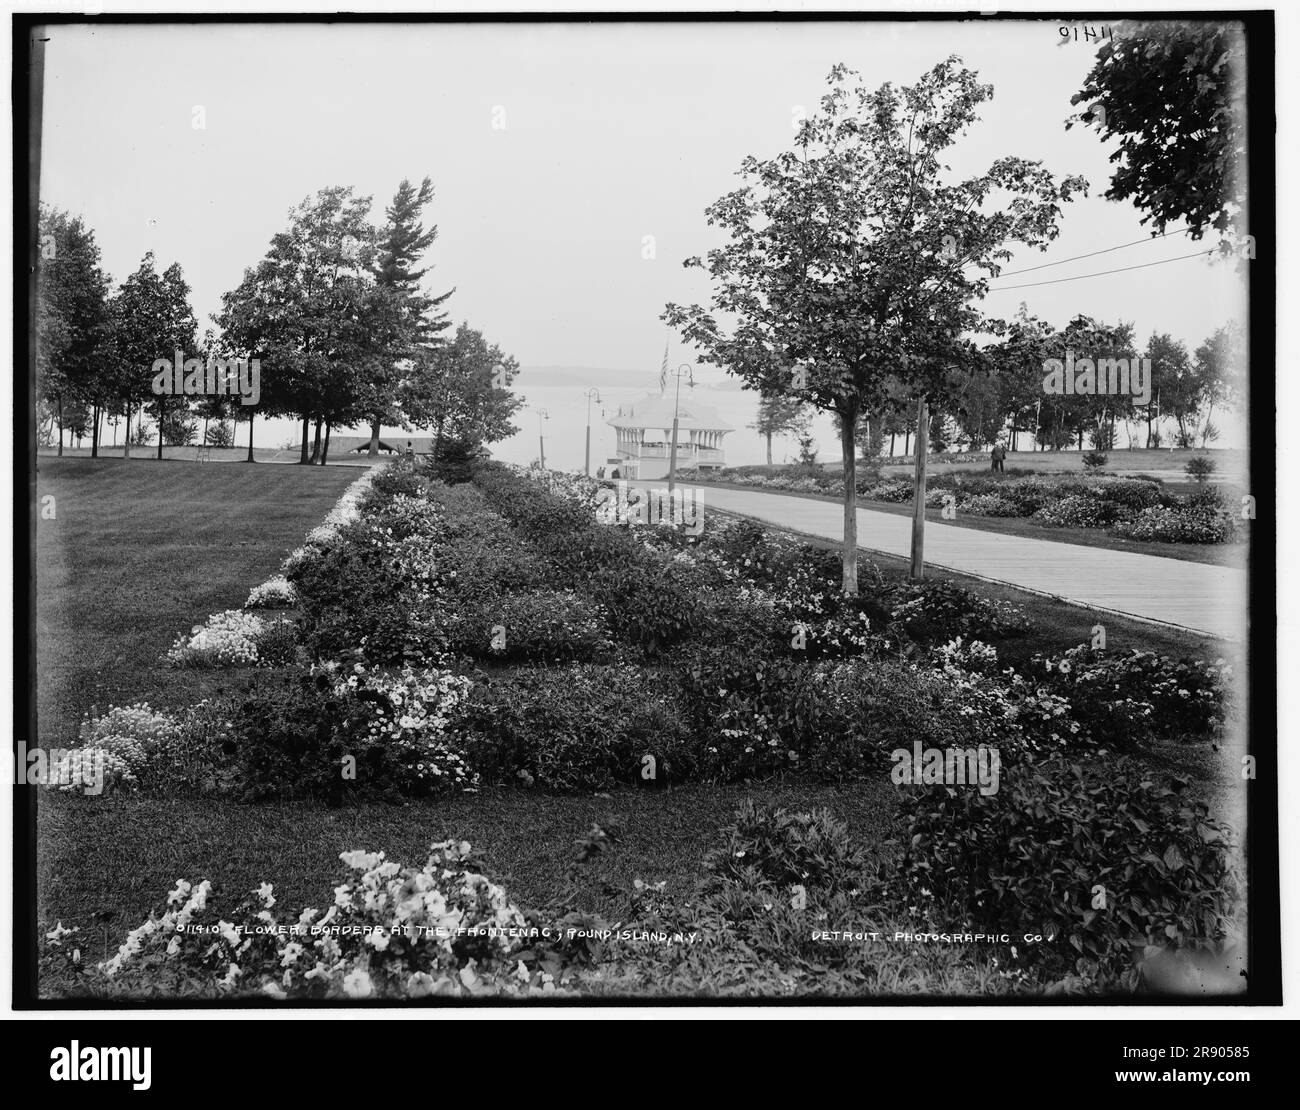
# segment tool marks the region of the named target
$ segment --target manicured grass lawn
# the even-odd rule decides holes
[[[298,463],[301,449],[296,445],[291,448],[258,445],[255,441],[254,458],[256,462]],[[245,464],[247,458],[246,429],[241,429],[241,443],[235,447],[210,449],[208,462]],[[162,461],[196,462],[198,453],[198,446],[165,446]],[[331,448],[328,465],[371,465],[367,455],[337,453]],[[156,444],[152,446],[132,446],[130,461],[156,461]],[[101,445],[99,459],[123,461],[121,443],[113,446]],[[90,446],[75,447],[64,446],[63,459],[79,458],[91,459]],[[39,449],[40,460],[60,458],[55,447]],[[391,459],[393,455],[382,453],[378,456],[381,461]]]
[[[218,800],[42,795],[38,818],[40,922],[76,924],[92,936],[92,955],[97,959],[114,949],[125,932],[161,903],[178,878],[211,879],[222,904],[232,906],[261,881],[271,881],[283,907],[325,909],[342,879],[338,853],[352,849],[384,850],[389,858],[407,864],[422,865],[431,842],[454,838],[485,848],[489,864],[519,906],[551,910],[556,917],[577,909],[622,920],[628,912],[627,895],[635,878],[668,882],[669,893],[686,900],[703,872],[701,862],[745,798],[795,809],[829,806],[865,845],[883,838],[894,811],[895,788],[887,781],[846,787],[769,784],[722,787],[689,786],[667,791],[622,790],[612,795],[548,795],[509,788],[399,804],[373,804],[335,809],[309,804],[243,805]],[[595,823],[621,830],[609,847],[587,863],[577,863],[577,843]]]
[[[242,607],[252,586],[275,574],[281,561],[326,514],[345,488],[363,472],[353,467],[211,466],[144,459],[40,459],[37,468],[37,494],[55,496],[56,519],[37,522],[37,682],[40,743],[63,747],[75,738],[82,715],[91,707],[145,700],[159,707],[188,705],[231,683],[230,672],[168,669],[160,660],[177,636],[219,610]]]

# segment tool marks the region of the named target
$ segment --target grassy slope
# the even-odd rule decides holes
[[[828,805],[869,845],[888,835],[896,789],[884,781],[846,787],[776,784],[558,797],[506,789],[405,805],[370,804],[341,810],[306,804],[247,806],[209,799],[89,798],[42,794],[38,821],[40,921],[78,924],[95,935],[89,955],[97,958],[154,907],[179,877],[210,879],[233,900],[263,880],[273,881],[285,906],[324,905],[339,880],[337,854],[348,848],[384,849],[392,859],[419,863],[430,841],[452,836],[481,844],[519,902],[620,915],[631,879],[668,880],[671,892],[684,896],[701,873],[699,863],[745,796],[803,809]],[[237,605],[322,516],[355,472],[286,467],[202,468],[169,464],[41,460],[41,490],[59,496],[59,532],[41,534],[42,702],[73,726],[88,705],[146,698],[159,705],[186,704],[233,680],[230,672],[170,671],[157,662],[176,633],[216,610]],[[977,582],[980,591],[1024,603],[1044,631],[1037,643],[1059,648],[1086,640],[1097,614]],[[1204,657],[1215,645],[1135,622],[1106,622],[1112,642]],[[594,822],[621,824],[624,833],[609,851],[569,875],[577,841]],[[1208,754],[1178,747],[1168,762],[1214,774]],[[881,560],[887,574],[902,573],[901,561]]]
[[[190,704],[231,681],[220,671],[171,670],[160,659],[177,636],[216,611],[243,606],[250,588],[275,573],[282,559],[327,512],[345,488],[363,472],[353,468],[273,466],[200,466],[145,460],[41,458],[38,465],[37,494],[56,497],[57,519],[37,524],[37,650],[39,737],[46,746],[64,745],[75,738],[80,718],[90,707],[144,700],[161,707]]]

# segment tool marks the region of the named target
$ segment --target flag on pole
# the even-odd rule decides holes
[[[660,381],[660,386],[661,396],[665,393],[668,370],[668,341],[666,340],[665,345],[665,349],[661,366]]]

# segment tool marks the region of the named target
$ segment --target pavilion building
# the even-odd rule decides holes
[[[617,457],[608,459],[606,471],[609,477],[652,479],[665,478],[669,473],[674,406],[672,397],[649,394],[605,422],[615,429]],[[733,429],[714,410],[687,396],[676,407],[678,425],[677,468],[720,469],[726,464],[722,438]]]

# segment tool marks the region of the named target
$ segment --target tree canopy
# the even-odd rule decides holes
[[[1076,122],[1096,122],[1101,137],[1119,140],[1111,161],[1117,163],[1106,198],[1132,201],[1161,234],[1169,225],[1185,220],[1191,239],[1201,239],[1209,227],[1226,233],[1244,208],[1247,188],[1245,153],[1245,45],[1241,24],[1164,20],[1121,22],[1113,39],[1100,46],[1095,63],[1072,102],[1088,106],[1065,122],[1067,130]]]
[[[998,158],[980,177],[947,181],[944,153],[977,122],[977,108],[994,93],[953,56],[937,64],[912,86],[868,88],[843,64],[832,68],[819,111],[801,123],[793,148],[766,159],[745,157],[738,172],[743,184],[705,209],[708,222],[726,232],[727,243],[684,264],[708,272],[713,286],[711,307],[667,305],[662,317],[700,349],[702,359],[740,377],[748,388],[798,398],[834,415],[840,424],[845,486],[844,590],[856,594],[855,442],[859,417],[893,404],[900,389],[911,399],[942,395],[954,366],[971,374],[982,362],[966,335],[998,329],[975,306],[1017,244],[1044,248],[1056,235],[1061,206],[1087,187],[1080,177],[1057,180],[1039,163],[1012,156]]]

